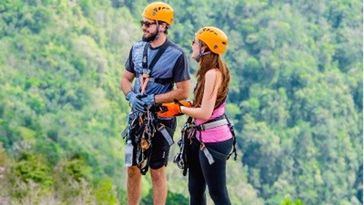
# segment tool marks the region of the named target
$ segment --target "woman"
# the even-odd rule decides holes
[[[188,154],[189,162],[189,180],[190,204],[195,205],[206,204],[205,191],[207,185],[209,190],[209,194],[216,205],[229,205],[230,201],[226,185],[226,161],[233,145],[233,136],[230,125],[225,117],[225,103],[228,91],[228,86],[230,79],[229,71],[221,57],[227,47],[228,39],[224,32],[217,28],[213,27],[203,27],[196,33],[195,38],[192,43],[192,58],[196,60],[199,64],[199,68],[197,72],[197,84],[195,88],[193,106],[191,107],[180,106],[180,112],[193,118],[196,125],[205,125],[211,121],[220,122],[217,125],[198,129]]]
[[[197,83],[194,93],[194,100],[192,108],[187,101],[167,103],[161,105],[162,110],[158,112],[159,117],[166,117],[177,116],[183,114],[190,116],[185,127],[182,131],[183,139],[192,140],[192,144],[185,141],[179,145],[188,143],[184,147],[183,151],[176,156],[175,161],[184,171],[188,168],[189,180],[190,205],[206,205],[205,190],[207,185],[212,199],[216,205],[229,205],[230,202],[226,185],[226,161],[230,155],[230,151],[235,143],[235,139],[232,127],[225,115],[225,103],[228,91],[228,86],[230,79],[230,75],[228,69],[221,59],[221,55],[226,51],[228,39],[224,32],[217,28],[213,27],[203,27],[196,33],[195,38],[192,43],[192,56],[199,64],[199,69],[197,73]],[[194,122],[192,127],[190,124],[192,117]],[[187,154],[187,159],[185,162],[185,154]],[[236,158],[235,145],[234,147],[235,156]],[[189,166],[184,166],[186,162]]]

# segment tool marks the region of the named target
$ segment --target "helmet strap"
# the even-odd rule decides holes
[[[195,62],[200,62],[200,61],[203,55],[204,56],[209,54],[212,52],[208,51],[204,52],[205,51],[200,51],[199,55],[195,57],[192,58],[195,60],[197,61]]]
[[[211,53],[210,51],[205,51],[207,52],[202,51],[204,52],[200,52],[200,57],[207,55]]]

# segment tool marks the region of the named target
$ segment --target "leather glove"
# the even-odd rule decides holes
[[[154,105],[155,103],[155,95],[153,94],[149,94],[151,95],[146,95],[141,98],[141,99],[145,105],[149,107]]]
[[[158,116],[164,118],[168,118],[182,115],[180,107],[183,106],[187,107],[191,107],[192,105],[193,104],[189,101],[181,101],[175,100],[174,102],[168,103],[164,103],[161,105],[160,106],[160,111],[158,112],[157,113]]]
[[[132,110],[136,111],[143,112],[145,111],[144,106],[145,105],[143,101],[140,98],[139,100],[140,96],[135,93],[131,91],[127,93],[126,98],[129,102],[131,106]]]

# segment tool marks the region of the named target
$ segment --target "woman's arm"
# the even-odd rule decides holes
[[[205,75],[205,82],[202,101],[201,106],[196,108],[192,108],[181,106],[181,112],[189,116],[203,120],[208,120],[211,116],[214,109],[217,96],[217,93],[222,81],[222,77],[220,71],[216,69],[212,69],[208,71],[207,71]]]

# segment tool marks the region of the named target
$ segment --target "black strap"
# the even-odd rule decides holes
[[[149,66],[148,65],[148,47],[151,45],[148,43],[146,43],[144,47],[143,56],[142,62],[143,70],[145,69],[149,71],[147,72],[151,75],[153,68],[156,63],[160,58],[167,48],[169,47],[170,43],[167,39],[166,42],[159,48],[157,53],[151,62]]]
[[[182,137],[184,141],[184,150],[181,150],[182,160],[184,161],[183,176],[186,176],[189,166],[189,159],[188,155],[190,151],[190,147],[191,145],[189,141],[194,139],[188,139],[188,135],[187,130],[182,129]],[[187,121],[186,121],[185,125],[189,126],[193,121],[193,119],[192,117],[188,117]],[[191,129],[188,130],[192,131]]]
[[[155,83],[158,83],[164,85],[171,84],[172,81],[173,83],[173,78],[153,78]],[[139,78],[140,76],[140,74],[136,74],[136,77]]]
[[[235,162],[237,158],[236,141],[236,137],[233,125],[227,117],[225,118],[227,119],[230,130],[233,136],[233,149],[229,154],[227,159],[229,159],[232,154],[234,153],[234,158]]]
[[[154,82],[165,85],[167,84],[171,84],[172,81],[173,83],[173,78],[154,78]]]
[[[146,158],[146,160],[145,158],[146,162],[139,165],[138,166],[140,170],[140,173],[143,175],[145,175],[148,171],[149,166],[152,152],[152,147],[148,148],[150,149],[143,151],[145,152],[141,154],[145,154]]]
[[[227,160],[229,158],[229,154],[225,154],[215,150],[215,149],[210,148],[206,147],[210,152],[212,156],[216,158],[216,159],[223,160]]]

